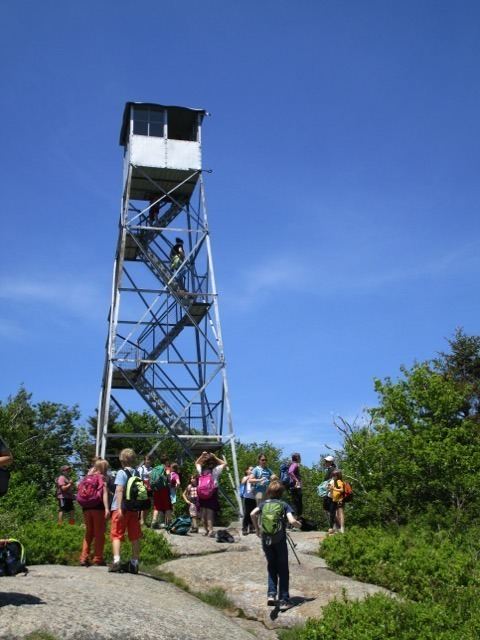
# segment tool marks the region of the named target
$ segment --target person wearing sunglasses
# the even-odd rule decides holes
[[[257,506],[261,504],[265,499],[265,494],[273,474],[272,470],[267,467],[267,458],[264,453],[260,453],[258,457],[258,464],[253,470],[248,480],[254,489]]]

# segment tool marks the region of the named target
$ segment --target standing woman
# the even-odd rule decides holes
[[[335,469],[332,474],[332,477],[329,483],[329,487],[331,500],[330,509],[330,527],[328,533],[333,535],[334,531],[334,526],[337,521],[340,533],[344,533],[344,502],[345,486],[342,477],[342,473],[339,469]]]
[[[245,469],[245,474],[241,481],[241,485],[240,494],[243,500],[244,513],[242,527],[242,534],[247,535],[255,532],[255,528],[251,518],[251,513],[256,507],[255,492],[249,480],[249,478],[253,471],[253,467],[251,466]]]
[[[220,459],[212,453],[204,451],[195,462],[196,469],[199,475],[197,492],[201,518],[205,528],[205,536],[215,537],[213,529],[216,514],[220,511],[220,506],[218,496],[218,479],[223,470],[227,466],[226,462]]]
[[[303,514],[303,507],[302,484],[300,474],[300,467],[301,457],[299,453],[293,453],[291,457],[292,462],[291,463],[288,470],[290,481],[290,491],[292,499],[294,515],[297,519]]]
[[[255,493],[256,505],[260,505],[265,499],[265,495],[269,484],[272,478],[273,474],[272,470],[267,467],[267,458],[264,453],[260,453],[258,457],[258,465],[253,470],[249,478],[249,481],[253,487]]]

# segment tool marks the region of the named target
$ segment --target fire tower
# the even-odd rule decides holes
[[[155,450],[166,433],[177,440],[186,454],[192,457],[202,450],[231,446],[235,484],[239,486],[234,437],[206,207],[201,148],[201,133],[205,110],[146,103],[129,102],[125,106],[119,144],[124,147],[123,188],[118,240],[114,264],[106,356],[99,405],[97,431],[97,455],[105,456],[108,439],[123,434],[109,434],[108,421],[111,404],[126,417],[129,408],[147,405],[164,428],[151,452]],[[152,437],[152,434],[135,433],[135,437]]]

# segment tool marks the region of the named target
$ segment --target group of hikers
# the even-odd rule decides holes
[[[107,521],[111,519],[110,532],[113,560],[108,567],[109,572],[138,573],[142,526],[146,526],[146,515],[153,501],[153,511],[150,526],[154,529],[171,527],[173,510],[181,484],[178,463],[170,463],[166,455],[160,456],[155,464],[151,456],[146,456],[140,466],[136,466],[137,456],[131,448],[125,448],[119,454],[120,469],[115,473],[106,460],[95,456],[91,467],[76,486],[71,476],[72,466],[63,465],[56,480],[58,507],[58,524],[63,524],[65,517],[73,525],[75,497],[82,510],[85,530],[79,562],[81,566],[106,566],[104,550]],[[267,564],[267,602],[268,606],[289,607],[288,528],[303,529],[306,522],[302,515],[303,509],[301,467],[301,455],[293,452],[290,460],[280,466],[280,472],[278,476],[269,468],[266,453],[260,453],[256,466],[247,466],[240,483],[240,494],[243,505],[242,535],[255,533],[260,537]],[[198,533],[202,524],[204,536],[215,537],[214,524],[220,508],[218,480],[228,463],[211,452],[203,451],[195,462],[195,469],[181,494],[189,512],[191,533]],[[324,458],[324,480],[318,488],[318,494],[323,497],[323,507],[329,518],[329,534],[344,532],[344,505],[350,485],[344,481],[332,455]],[[4,470],[12,461],[11,454],[0,438],[0,470]],[[126,562],[122,562],[121,551],[125,536],[130,540],[132,557]]]

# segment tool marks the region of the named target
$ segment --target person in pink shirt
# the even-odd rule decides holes
[[[303,506],[302,485],[300,473],[300,469],[301,457],[299,453],[293,453],[291,457],[291,463],[288,471],[290,479],[290,490],[293,510],[297,519],[303,514]]]
[[[181,485],[180,477],[178,472],[179,468],[177,463],[172,463],[170,469],[169,483],[170,485],[170,500],[172,505],[176,504],[177,494],[177,488]]]
[[[65,465],[60,468],[61,475],[56,480],[57,492],[56,494],[59,507],[58,508],[58,523],[60,526],[63,522],[63,515],[64,513],[69,515],[69,524],[75,524],[74,515],[74,483],[69,474],[73,468],[69,465]]]

